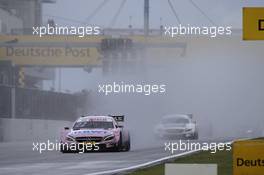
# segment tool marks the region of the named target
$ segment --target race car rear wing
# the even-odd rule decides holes
[[[185,114],[191,119],[193,119],[193,114]]]
[[[122,115],[108,115],[113,118],[115,118],[113,119],[117,122],[118,126],[119,127],[123,127],[124,125],[124,117],[126,116]]]

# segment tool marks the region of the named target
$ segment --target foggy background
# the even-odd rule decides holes
[[[264,87],[263,68],[264,61],[262,57],[263,46],[258,42],[245,42],[241,40],[239,35],[233,35],[235,36],[217,39],[193,38],[186,39],[187,45],[187,52],[185,57],[172,57],[162,53],[159,59],[153,59],[154,54],[144,58],[146,60],[146,69],[129,74],[109,75],[103,76],[100,70],[94,71],[99,75],[94,77],[89,74],[80,78],[91,92],[89,99],[89,106],[87,106],[88,115],[126,114],[126,127],[128,127],[132,136],[132,144],[134,148],[137,148],[163,145],[164,141],[157,140],[154,134],[154,128],[160,121],[162,116],[170,114],[187,114],[192,113],[199,127],[200,140],[224,140],[236,138],[263,136],[264,112],[264,96],[263,91]],[[114,81],[118,83],[123,82],[129,84],[166,84],[166,93],[162,94],[153,94],[149,96],[135,93],[120,94],[111,94],[107,96],[98,92],[98,85],[107,83],[112,84]],[[73,83],[73,79],[64,79]]]
[[[224,139],[236,137],[259,136],[263,134],[264,126],[264,95],[263,91],[264,87],[263,69],[264,61],[262,56],[263,42],[242,42],[239,34],[223,39],[214,39],[192,38],[187,40],[187,55],[182,58],[172,57],[165,54],[160,56],[159,61],[145,58],[148,62],[145,71],[129,74],[103,76],[100,69],[94,69],[92,73],[86,73],[79,69],[63,69],[61,86],[72,91],[77,91],[81,89],[87,89],[93,91],[89,101],[91,105],[87,109],[89,114],[126,114],[126,124],[132,132],[132,143],[135,147],[157,144],[153,131],[163,115],[193,113],[201,132],[201,139]],[[203,1],[195,1],[217,25],[229,25],[233,28],[241,28],[242,14],[242,7],[264,5],[259,1],[213,1],[209,0]],[[82,25],[69,20],[71,19],[86,21],[90,11],[101,2],[77,1],[72,8],[72,1],[58,1],[56,5],[48,5],[44,7],[45,20],[52,16],[59,25]],[[141,94],[111,94],[107,96],[97,93],[99,84],[107,82],[111,85],[113,81],[131,84],[166,84],[166,93],[162,94],[146,96]],[[127,28],[130,22],[135,27],[143,27],[143,1],[138,0],[134,1],[128,1],[121,14],[115,27],[120,28]],[[150,1],[150,27],[157,28],[161,25],[178,25],[169,8],[167,2],[159,1]],[[210,25],[207,19],[187,1],[174,1],[174,5],[177,12],[184,24],[199,25]],[[116,1],[106,5],[90,22],[105,27],[115,12],[111,7],[117,7],[120,2]],[[59,17],[69,18],[68,21]],[[133,17],[129,23],[129,16]],[[252,133],[248,133],[249,129]]]
[[[132,143],[135,147],[156,144],[157,140],[154,134],[154,128],[159,123],[162,116],[170,114],[181,114],[192,113],[199,126],[201,139],[227,139],[237,137],[250,137],[263,135],[264,126],[263,111],[264,100],[263,87],[263,41],[242,41],[241,31],[242,19],[242,6],[260,6],[264,3],[259,1],[225,1],[198,0],[192,1],[172,0],[175,9],[183,24],[189,24],[193,26],[214,26],[210,22],[209,17],[217,26],[231,26],[234,30],[232,36],[215,38],[188,36],[174,39],[187,44],[186,56],[180,57],[166,50],[150,50],[143,58],[145,64],[143,69],[136,69],[128,74],[125,69],[117,74],[104,75],[101,68],[95,68],[89,73],[80,68],[57,68],[55,81],[45,80],[44,90],[74,94],[86,89],[89,93],[86,115],[124,114],[126,118],[126,124],[132,135]],[[98,25],[103,28],[128,28],[129,23],[135,28],[143,28],[143,0],[127,1],[114,26],[108,26],[122,0],[110,0],[92,19],[90,16],[96,8],[103,0],[98,1],[86,0],[59,0],[55,3],[43,4],[43,11],[42,23],[46,24],[48,19],[53,19],[58,26],[71,26]],[[98,85],[106,83],[112,84],[114,81],[118,83],[137,84],[166,84],[166,93],[147,96],[135,93],[119,94],[111,94],[107,96],[98,93]],[[150,1],[150,28],[159,29],[160,25],[169,26],[178,25],[177,21],[170,8],[167,1]],[[192,2],[196,3],[200,8],[196,9]],[[68,120],[62,115],[60,119]],[[80,116],[72,116],[76,118]]]
[[[80,39],[63,36],[50,36],[39,40],[32,36],[32,26],[47,25],[48,20],[52,25],[53,21],[59,26],[76,26],[97,25],[104,29],[129,29],[129,24],[134,29],[143,29],[143,16],[144,0],[127,0],[114,25],[109,24],[123,0],[110,0],[93,18],[89,18],[98,5],[107,0],[42,0],[0,0],[0,36],[4,36],[0,40],[0,62],[0,93],[0,174],[87,174],[132,167],[162,159],[170,155],[168,151],[164,150],[164,142],[178,142],[179,140],[168,140],[157,138],[155,128],[160,123],[163,116],[173,114],[192,114],[198,126],[199,139],[191,142],[203,143],[218,142],[225,142],[239,138],[264,137],[264,60],[263,55],[264,41],[242,41],[242,7],[264,6],[264,1],[254,0],[250,1],[230,0],[171,0],[178,15],[183,25],[198,26],[231,26],[233,32],[231,36],[219,36],[212,38],[205,36],[185,36],[174,38],[173,42],[161,40],[157,44],[186,44],[186,53],[181,56],[183,50],[179,48],[159,48],[143,50],[144,38],[140,40],[140,46],[135,43],[135,48],[139,48],[137,56],[142,54],[141,60],[132,61],[123,57],[127,53],[110,49],[102,50],[105,57],[101,61],[108,61],[118,68],[119,63],[125,64],[116,71],[108,72],[102,70],[109,64],[100,63],[90,71],[91,65],[80,65],[74,68],[64,67],[63,62],[53,61],[54,57],[22,57],[11,58],[2,53],[8,45],[25,48],[46,46],[51,47],[59,43],[58,49],[63,51],[68,43],[77,48],[79,43],[84,48],[88,47],[84,43],[92,41],[86,38]],[[84,154],[61,154],[59,150],[47,151],[42,154],[32,149],[32,143],[52,141],[58,143],[65,126],[72,127],[74,120],[83,115],[125,115],[125,129],[130,130],[131,140],[131,152],[110,153],[100,152]],[[177,26],[178,23],[169,6],[168,1],[158,0],[150,0],[150,29],[159,30],[161,26]],[[114,84],[112,82],[139,85],[166,85],[166,92],[152,94],[147,96],[142,93],[114,93],[107,95],[98,92],[98,86],[104,84]],[[99,39],[97,45],[100,48],[103,41]],[[34,64],[35,59],[40,59],[40,63]],[[55,67],[46,67],[48,62]],[[14,62],[18,60],[26,63],[22,64]],[[113,37],[104,35],[106,39]],[[200,7],[195,7],[194,2]],[[133,58],[135,53],[130,53]]]

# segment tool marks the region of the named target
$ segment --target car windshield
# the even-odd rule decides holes
[[[97,128],[108,129],[114,128],[113,122],[109,121],[111,122],[107,121],[84,121],[82,122],[76,122],[73,127],[73,130],[86,129],[93,129]]]
[[[181,124],[185,124],[189,123],[189,120],[185,118],[168,118],[164,119],[162,123],[166,124],[175,123]]]

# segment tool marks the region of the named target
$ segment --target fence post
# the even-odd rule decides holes
[[[13,64],[12,66],[12,78],[11,93],[11,118],[16,118],[16,83],[17,85],[16,78],[17,69]]]
[[[12,86],[11,91],[11,118],[16,118],[16,91],[14,86]]]

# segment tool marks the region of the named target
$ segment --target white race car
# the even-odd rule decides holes
[[[161,123],[156,126],[155,131],[156,136],[157,136],[160,138],[174,138],[187,139],[191,139],[195,140],[198,139],[198,131],[197,126],[195,121],[193,121],[193,117],[192,114],[172,114],[174,115],[169,115],[162,117]]]

